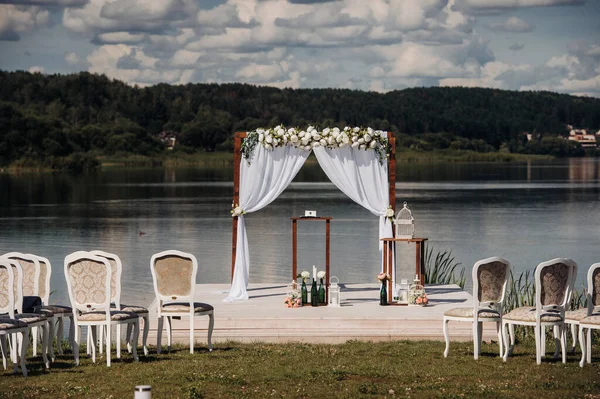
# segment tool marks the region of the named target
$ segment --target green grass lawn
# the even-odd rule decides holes
[[[363,342],[352,341],[341,345],[309,344],[220,343],[211,354],[201,347],[192,355],[183,346],[157,356],[154,351],[136,364],[125,351],[120,361],[113,356],[112,367],[107,368],[103,356],[94,364],[84,355],[80,366],[75,366],[71,354],[60,356],[49,371],[43,370],[40,358],[29,359],[28,366],[30,373],[27,378],[5,371],[0,374],[0,398],[75,397],[98,398],[132,398],[134,385],[152,385],[152,398],[278,397],[307,398],[357,398],[361,397],[390,398],[600,398],[600,359],[594,356],[592,365],[578,366],[579,355],[569,355],[567,365],[547,357],[539,367],[535,363],[535,350],[532,342],[519,344],[506,364],[498,357],[496,344],[483,344],[482,355],[478,361],[472,360],[472,343],[452,343],[449,358],[443,359],[444,343],[435,341],[413,341]],[[549,352],[554,346],[548,345]]]

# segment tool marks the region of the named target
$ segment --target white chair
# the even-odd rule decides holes
[[[3,367],[5,371],[7,367],[7,357],[8,351],[7,338],[11,340],[11,360],[13,363],[13,372],[18,373],[18,356],[16,335],[21,334],[21,345],[20,362],[22,374],[26,377],[28,372],[25,364],[25,360],[29,341],[29,328],[25,322],[6,316],[0,316],[0,348],[2,356]],[[15,283],[12,261],[5,259],[0,259],[0,314],[9,314],[14,313],[16,296],[14,291]]]
[[[194,301],[195,297],[196,277],[198,265],[195,257],[191,254],[178,251],[170,250],[153,255],[150,262],[156,298],[158,322],[157,335],[157,352],[161,354],[161,344],[163,321],[167,318],[167,329],[168,349],[170,350],[172,341],[171,318],[189,317],[190,321],[189,329],[190,353],[194,353],[194,316],[209,315],[208,338],[208,349],[212,352],[212,344],[211,340],[214,323],[214,309],[211,305]]]
[[[35,255],[16,252],[9,252],[1,256],[5,258],[15,260],[20,264],[22,273],[22,296],[39,296],[39,287],[38,283],[40,274],[40,265],[38,259]],[[47,318],[48,322],[47,326],[49,338],[53,337],[54,329],[54,315],[48,312],[41,312],[41,308],[35,311],[35,313],[41,313]],[[33,356],[37,355],[38,330],[35,326],[32,330],[33,342]],[[51,344],[47,348],[51,359],[54,360],[53,349]],[[22,313],[21,309],[18,313]]]
[[[55,335],[57,340],[57,348],[58,354],[62,355],[63,353],[61,342],[64,336],[64,320],[68,317],[70,321],[69,328],[69,343],[72,349],[73,345],[74,329],[72,308],[68,306],[53,304],[49,305],[50,289],[50,284],[52,269],[50,261],[46,257],[36,256],[38,260],[39,266],[38,295],[42,301],[42,306],[41,311],[44,313],[49,313],[54,319],[56,323],[56,328],[52,325],[49,331],[49,345],[52,347]],[[50,353],[53,352],[51,348]]]
[[[536,307],[527,306],[514,309],[503,317],[503,324],[502,331],[504,344],[506,348],[503,358],[505,362],[515,345],[514,325],[533,326],[536,345],[536,363],[541,365],[541,360],[545,353],[545,328],[553,327],[556,345],[555,358],[559,355],[559,343],[562,350],[562,361],[566,364],[566,343],[565,310],[568,305],[573,288],[578,264],[569,259],[558,258],[538,264],[535,271],[535,291]],[[510,346],[508,346],[508,335],[505,327],[509,327],[510,337]]]
[[[580,362],[582,368],[586,360],[591,364],[591,353],[592,331],[595,329],[600,329],[600,263],[595,263],[589,268],[587,276],[588,285],[587,302],[587,315],[579,321],[579,338],[582,355]],[[585,331],[587,328],[587,342],[585,339]]]
[[[111,288],[111,306],[116,309],[128,312],[136,313],[144,322],[144,327],[142,341],[144,354],[148,356],[147,340],[149,329],[149,313],[148,309],[142,306],[121,304],[120,300],[121,292],[122,263],[118,255],[99,250],[95,250],[90,253],[106,258],[109,260],[112,269]],[[131,332],[131,324],[128,324],[126,335],[126,342],[130,353],[132,345],[137,345],[137,342],[132,341]],[[117,350],[118,358],[120,355],[120,329],[117,325]]]
[[[491,257],[476,262],[472,270],[473,292],[473,306],[450,309],[444,313],[443,322],[443,328],[446,345],[444,357],[448,356],[450,344],[448,330],[448,321],[472,322],[473,326],[474,359],[478,360],[482,335],[482,322],[496,322],[501,357],[503,353],[503,349],[501,332],[502,314],[502,309],[505,297],[508,278],[510,274],[510,262],[498,257]]]
[[[112,272],[110,263],[107,259],[84,251],[79,251],[66,256],[64,264],[64,269],[70,300],[74,315],[75,334],[74,341],[74,351],[75,363],[79,366],[79,348],[81,341],[81,326],[91,326],[92,338],[96,342],[96,327],[106,327],[106,358],[107,366],[110,367],[111,362],[110,337],[112,325],[127,324],[133,324],[135,342],[137,342],[139,331],[139,319],[137,314],[118,310],[111,310],[110,302],[111,298],[111,282]],[[138,361],[136,344],[132,348],[134,361]],[[92,344],[92,359],[95,363],[96,347]]]
[[[19,320],[26,323],[29,331],[35,331],[29,334],[37,337],[37,328],[41,328],[42,342],[42,358],[45,366],[48,370],[51,366],[47,356],[48,352],[48,341],[49,319],[44,314],[36,313],[23,313],[23,281],[24,275],[21,264],[18,260],[7,258],[3,258],[11,264],[14,277],[13,281],[14,307],[8,311],[8,318]],[[18,345],[27,345],[20,341]],[[34,343],[37,341],[34,338]]]

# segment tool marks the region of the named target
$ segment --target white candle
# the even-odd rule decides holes
[[[317,271],[316,267],[314,264],[313,266],[313,279],[316,280],[317,276],[316,277]]]

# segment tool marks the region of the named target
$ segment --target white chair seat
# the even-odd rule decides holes
[[[503,316],[503,319],[507,321],[510,320],[528,322],[536,322],[536,307],[521,307],[513,310],[507,314]],[[540,318],[541,322],[560,322],[563,318],[558,314],[553,314],[549,311],[542,313]]]
[[[580,320],[580,324],[589,325],[600,325],[600,314],[593,314],[593,315],[585,317]]]
[[[8,330],[20,328],[26,328],[28,324],[21,320],[5,318],[0,318],[0,330]]]
[[[89,312],[85,312],[78,316],[78,320],[84,322],[95,321],[99,321],[106,320],[106,311],[91,311]],[[111,321],[119,321],[138,318],[138,315],[135,313],[122,311],[112,310],[110,312]]]
[[[465,318],[473,318],[473,307],[462,307],[460,308],[454,308],[449,310],[444,313],[444,316],[452,317]],[[479,312],[479,318],[483,319],[488,318],[499,318],[500,314],[496,311],[489,309],[491,310],[486,310]]]
[[[48,318],[45,315],[32,313],[20,313],[22,314],[17,314],[15,315],[15,319],[22,321],[28,324],[33,324],[41,322],[46,322]]]
[[[68,314],[72,313],[72,308],[67,306],[55,305],[44,305],[46,306],[42,306],[41,310],[50,312],[55,315]]]
[[[189,303],[169,303],[162,306],[161,311],[166,313],[185,312],[189,312],[190,308]],[[213,306],[205,303],[194,302],[194,313],[201,312],[210,311],[214,310]]]
[[[121,304],[121,306],[120,310],[126,312],[131,312],[135,313],[139,315],[140,314],[149,313],[148,309],[144,307],[135,305],[125,305]]]

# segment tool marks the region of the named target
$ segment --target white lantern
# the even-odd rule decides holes
[[[341,297],[340,286],[338,285],[339,281],[338,277],[333,276],[330,278],[329,293],[329,306],[334,307],[340,307],[341,305]]]
[[[408,304],[408,302],[409,290],[410,286],[407,279],[401,279],[400,284],[396,285],[397,300],[398,304]]]
[[[393,220],[396,225],[396,238],[407,239],[412,239],[414,236],[414,219],[411,212],[407,206],[407,202],[403,202],[403,207],[397,214],[396,218]]]

